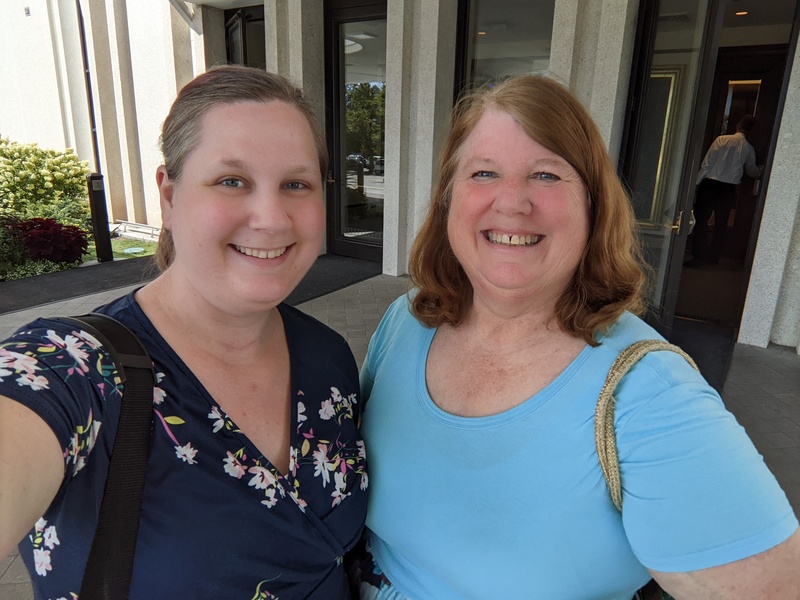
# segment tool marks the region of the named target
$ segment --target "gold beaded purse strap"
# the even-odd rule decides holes
[[[634,364],[649,352],[666,350],[678,353],[685,358],[695,370],[699,370],[693,359],[679,347],[662,340],[653,339],[636,342],[623,350],[612,364],[598,399],[595,415],[595,442],[601,468],[615,506],[621,511],[622,507],[621,481],[614,425],[615,400],[613,394],[617,385]]]

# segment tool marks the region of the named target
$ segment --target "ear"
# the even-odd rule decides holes
[[[162,220],[162,227],[168,230],[172,229],[171,223],[172,221],[173,205],[174,183],[169,176],[164,165],[158,167],[156,174],[156,179],[159,190],[160,198],[160,204]]]

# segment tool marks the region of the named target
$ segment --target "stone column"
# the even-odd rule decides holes
[[[797,347],[800,353],[800,245],[800,196],[798,192],[797,175],[800,170],[800,75],[800,45],[795,52],[772,165],[769,175],[768,188],[738,339],[739,343],[765,347],[772,341],[779,344]]]
[[[384,226],[383,273],[393,275],[407,274],[408,253],[415,234],[423,220],[429,203],[439,149],[449,126],[453,100],[455,41],[457,0],[392,0],[388,5],[386,87]]]
[[[636,22],[639,0],[556,0],[551,48],[550,71],[573,91],[588,109],[599,126],[613,161],[618,156],[624,124],[629,79],[636,29]]]

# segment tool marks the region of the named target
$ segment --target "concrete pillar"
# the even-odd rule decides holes
[[[320,123],[324,127],[325,107],[324,85],[325,77],[324,34],[324,6],[322,0],[264,0],[267,70],[285,77],[302,89],[305,97],[312,104]]]
[[[122,117],[121,122],[124,156],[123,167],[126,177],[128,219],[140,223],[147,223],[147,213],[146,209],[137,113],[131,54],[131,45],[125,0],[113,0],[113,9],[119,83],[119,94],[117,99],[120,106]]]
[[[114,70],[110,32],[115,30],[109,26],[106,0],[89,0],[83,5],[87,32],[91,40],[88,46],[94,64],[91,73],[94,91],[93,98],[96,114],[96,121],[101,150],[100,156],[103,162],[100,166],[103,174],[109,215],[109,220],[128,220],[128,216],[122,159],[119,118],[113,74]],[[95,169],[95,165],[90,166]]]
[[[590,112],[600,128],[612,159],[618,156],[624,124],[630,69],[636,30],[636,22],[639,0],[556,0],[551,48],[550,71],[557,78],[569,86]]]
[[[383,272],[392,275],[407,274],[408,253],[415,234],[422,222],[430,200],[430,193],[441,143],[449,127],[452,103],[455,45],[456,0],[394,0],[388,3],[386,86],[384,224]]]
[[[195,61],[195,73],[198,74],[215,65],[227,64],[225,21],[223,10],[202,5],[195,7],[194,19],[197,25],[195,32],[197,35],[193,38]]]
[[[800,242],[800,195],[797,184],[797,174],[800,170],[800,86],[800,45],[795,52],[773,161],[769,175],[768,188],[738,339],[739,343],[766,347],[770,341],[783,345],[800,347],[800,252],[797,247]]]
[[[184,18],[173,5],[170,11],[172,46],[176,89],[180,90],[183,86],[193,79],[195,74],[192,46],[191,29]]]

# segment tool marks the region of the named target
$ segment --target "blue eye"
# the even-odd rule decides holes
[[[244,182],[237,178],[229,177],[230,178],[225,178],[219,181],[219,184],[225,187],[238,188],[244,186]]]
[[[307,189],[308,187],[305,183],[297,181],[293,181],[285,184],[285,188],[289,189],[290,190],[300,190]]]
[[[552,173],[546,172],[537,172],[532,175],[532,178],[536,180],[550,182],[556,182],[562,179],[556,175]]]
[[[472,178],[481,179],[486,178],[490,178],[495,176],[495,173],[491,171],[481,170],[474,173],[473,172]]]

